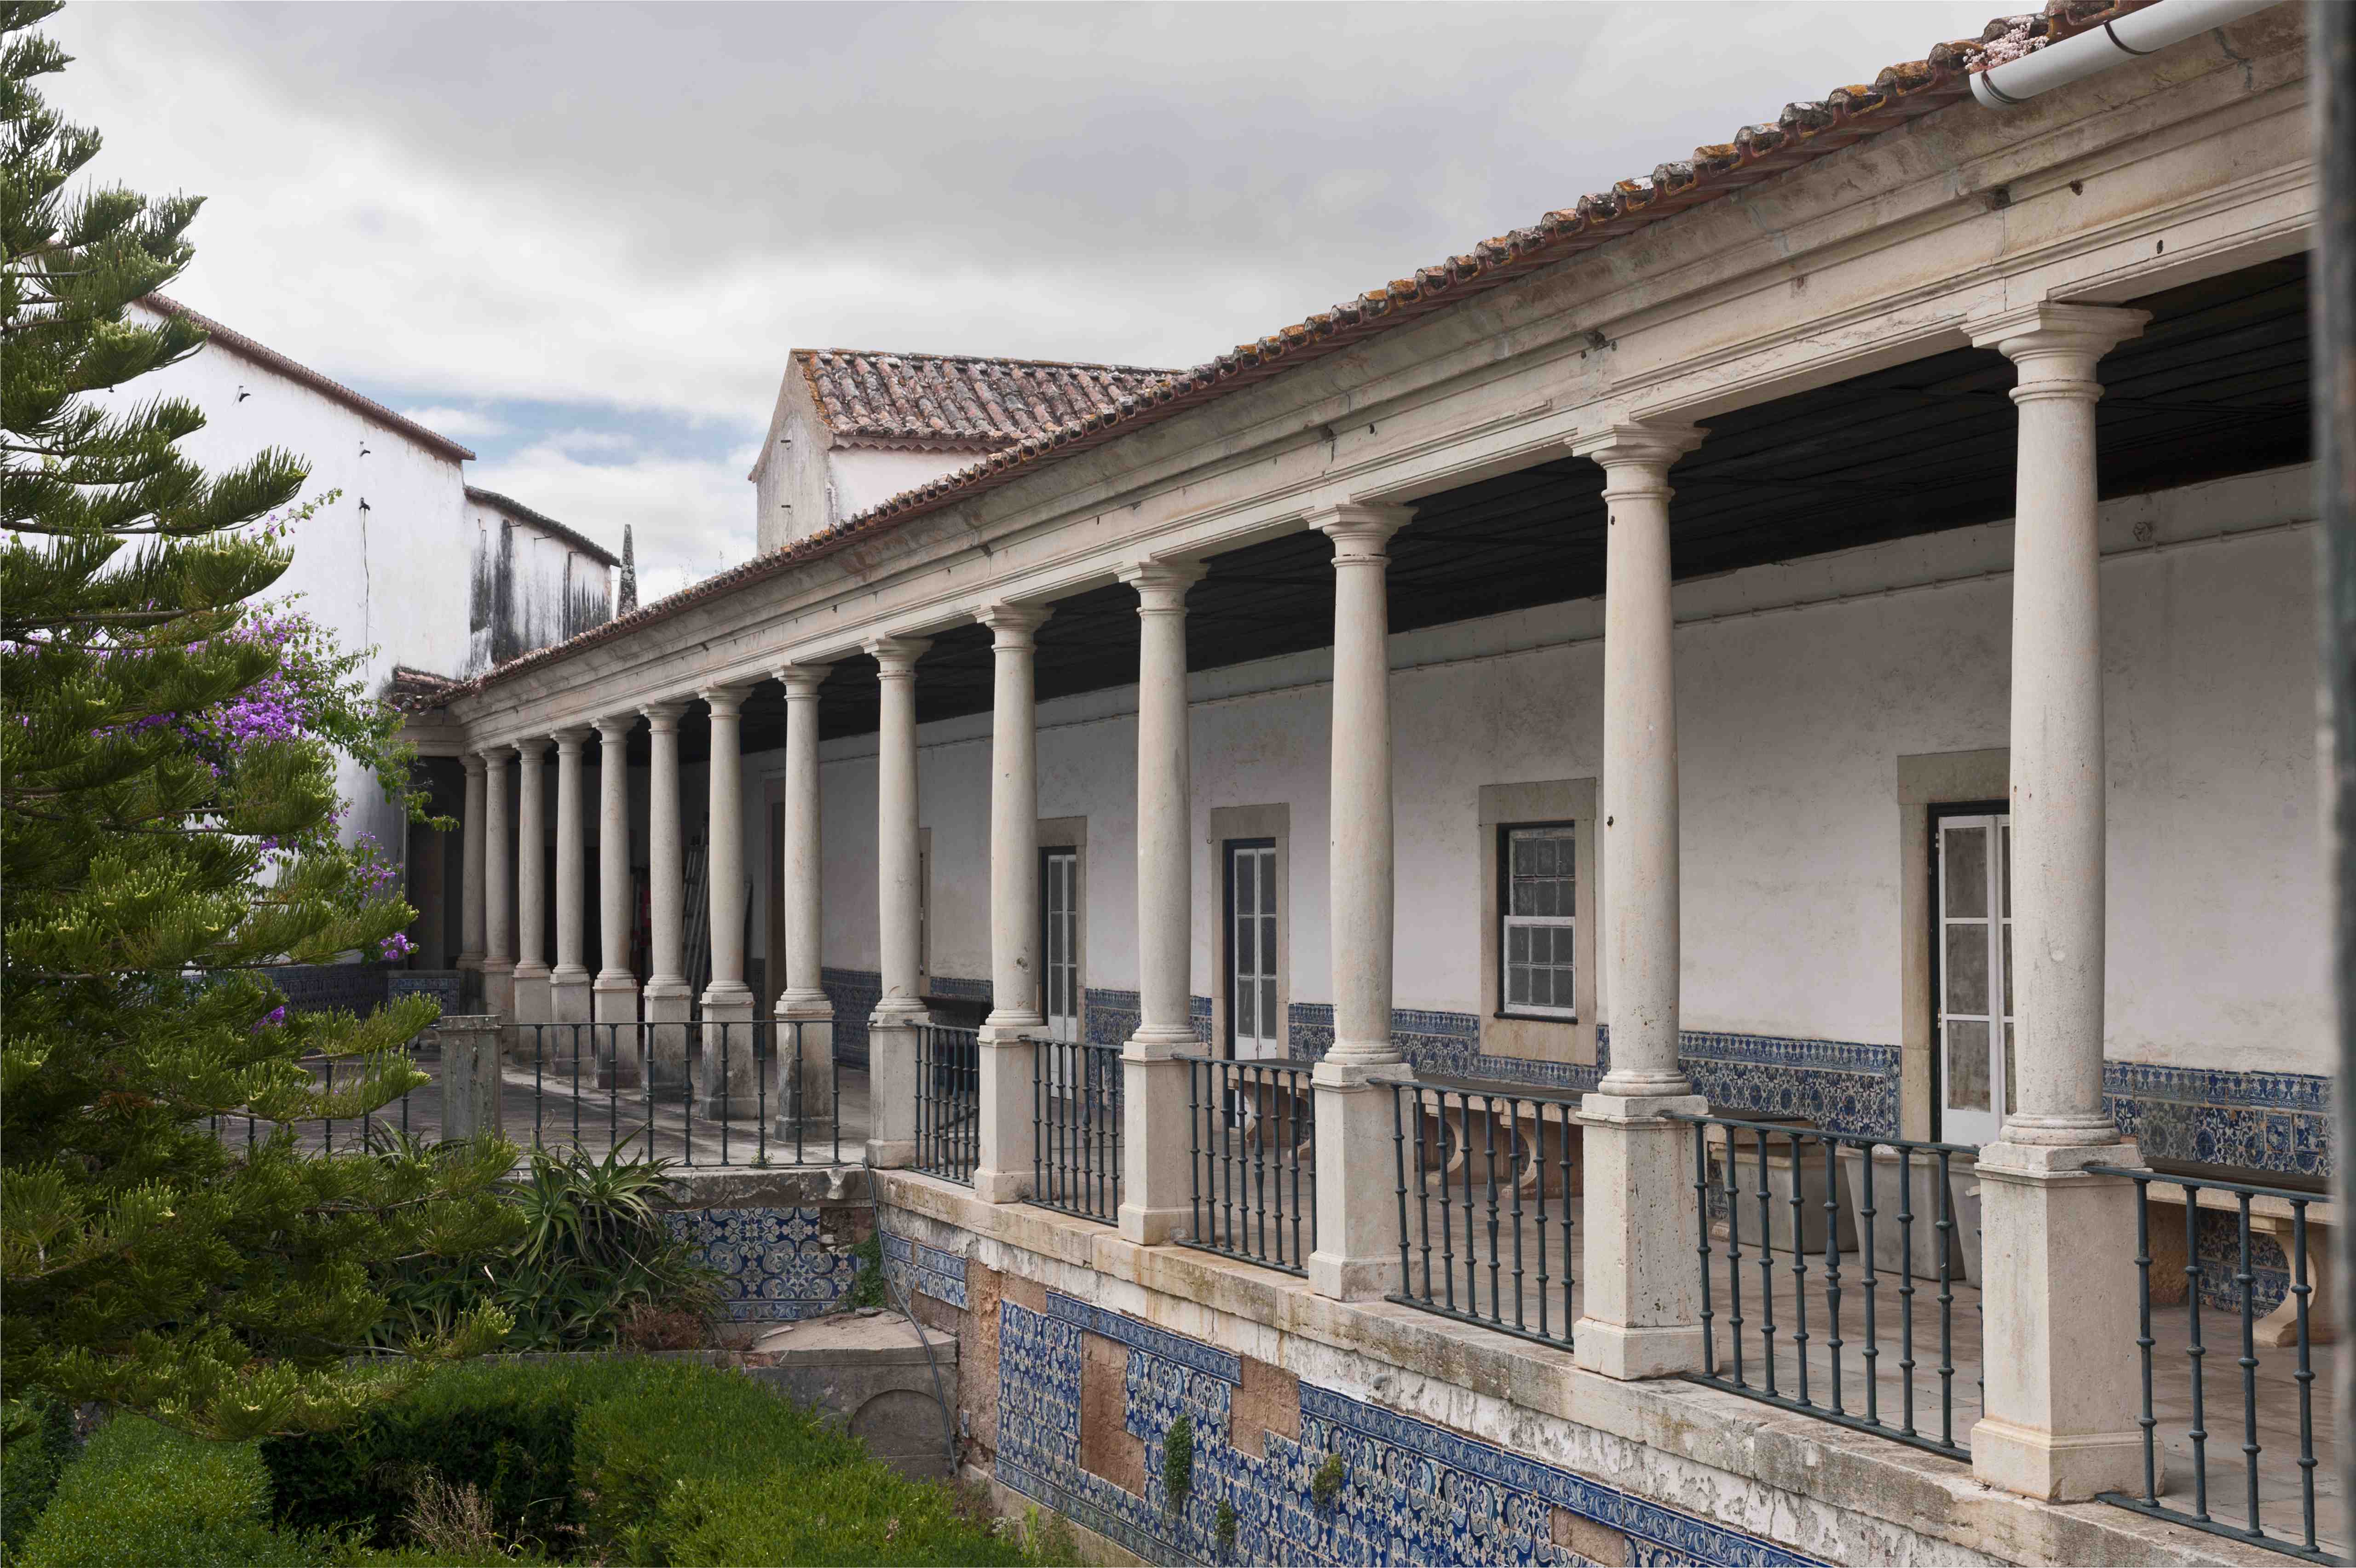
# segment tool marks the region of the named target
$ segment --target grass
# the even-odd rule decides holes
[[[207,1444],[133,1417],[109,1423],[72,1467],[11,1568],[376,1568],[380,1565],[552,1561],[678,1564],[1017,1565],[1038,1561],[966,1492],[945,1484],[912,1482],[868,1456],[857,1442],[744,1376],[689,1362],[624,1357],[557,1363],[482,1361],[437,1372],[415,1394],[460,1421],[468,1409],[555,1394],[578,1408],[572,1515],[582,1521],[569,1542],[505,1540],[473,1477],[423,1472],[408,1477],[412,1493],[398,1549],[365,1547],[353,1533],[278,1528],[269,1477],[255,1445]]]

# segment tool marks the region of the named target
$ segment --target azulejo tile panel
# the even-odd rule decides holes
[[[821,969],[821,988],[827,993],[834,1011],[833,1046],[839,1065],[865,1068],[869,1060],[868,1019],[883,995],[880,972],[829,968]]]
[[[961,1254],[931,1246],[900,1235],[885,1233],[881,1243],[886,1283],[903,1296],[922,1293],[962,1310],[968,1307],[967,1259]]]
[[[2135,1139],[2145,1155],[2315,1179],[2333,1174],[2330,1080],[2325,1075],[2180,1067],[2105,1061],[2104,1094],[2121,1135]]]
[[[998,1478],[1151,1561],[1356,1564],[1491,1563],[1569,1568],[1587,1561],[1553,1541],[1553,1510],[1561,1507],[1622,1533],[1633,1563],[1665,1568],[1720,1564],[1815,1568],[1814,1559],[1566,1471],[1323,1389],[1302,1384],[1301,1439],[1267,1433],[1261,1458],[1231,1445],[1230,1401],[1241,1367],[1224,1352],[1074,1299],[1051,1296],[1045,1314],[1001,1301]],[[1079,1428],[1083,1333],[1099,1333],[1127,1346],[1125,1425],[1145,1445],[1145,1494],[1139,1497],[1081,1467]],[[1183,1500],[1167,1498],[1162,1481],[1168,1433],[1182,1413],[1194,1429],[1193,1484]],[[1344,1487],[1328,1507],[1315,1502],[1312,1477],[1336,1453],[1344,1465]],[[1231,1553],[1219,1548],[1215,1523],[1221,1504],[1234,1510],[1237,1535]]]
[[[744,1208],[666,1211],[664,1223],[696,1247],[703,1262],[721,1275],[723,1306],[731,1322],[793,1321],[830,1312],[851,1287],[858,1268],[848,1252],[830,1248],[822,1241],[821,1211],[815,1208]]]

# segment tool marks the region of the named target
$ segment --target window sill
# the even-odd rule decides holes
[[[1574,1015],[1537,1014],[1497,1010],[1490,1016],[1498,1020],[1574,1026],[1580,1020]]]

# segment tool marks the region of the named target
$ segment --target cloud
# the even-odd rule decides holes
[[[486,439],[509,434],[509,427],[500,421],[477,411],[448,407],[432,406],[399,410],[402,416],[440,434],[459,441]]]
[[[722,537],[751,543],[751,491],[722,450],[758,437],[791,347],[888,347],[1188,366],[1687,151],[1981,26],[1988,0],[1837,4],[1745,5],[75,5],[48,25],[80,59],[46,89],[61,110],[104,131],[101,178],[207,194],[196,267],[173,291],[201,311],[393,404],[508,425],[505,435],[423,421],[477,445],[501,489],[600,531],[655,506],[687,571]],[[605,430],[594,412],[649,426],[636,449],[549,446],[557,423]]]

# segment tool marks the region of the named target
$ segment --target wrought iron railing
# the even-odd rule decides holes
[[[969,1186],[980,1153],[979,1038],[977,1029],[925,1024],[917,1026],[916,1090],[916,1101],[915,1168]]]
[[[1269,1267],[1302,1275],[1316,1243],[1313,1148],[1314,1122],[1311,1061],[1234,1060],[1180,1054],[1189,1066],[1191,1229],[1188,1244]]]
[[[807,1020],[699,1020],[671,1022],[502,1024],[499,1029],[500,1131],[526,1146],[599,1151],[625,1145],[688,1166],[844,1164],[841,1076],[830,1051],[823,1051]],[[412,1043],[412,1059],[430,1080],[394,1102],[357,1117],[316,1119],[295,1125],[296,1139],[305,1147],[340,1153],[369,1147],[378,1133],[391,1131],[431,1141],[442,1136],[441,1050],[430,1029]],[[359,1070],[355,1061],[314,1057],[306,1063],[323,1090],[332,1093]],[[216,1135],[256,1142],[265,1123],[237,1115],[212,1118]]]
[[[1866,1137],[1767,1122],[1679,1116],[1695,1125],[1694,1182],[1699,1204],[1699,1309],[1706,1349],[1701,1382],[1957,1458],[1969,1457],[1959,1430],[1955,1382],[1956,1285],[1963,1273],[1954,1179],[1977,1151],[1962,1146]],[[1757,1349],[1746,1349],[1745,1246],[1753,1253]],[[1937,1360],[1924,1371],[1918,1338],[1935,1328]],[[1715,1230],[1724,1226],[1723,1275],[1714,1282]],[[1730,1329],[1721,1351],[1715,1327],[1722,1300]],[[1899,1319],[1891,1346],[1883,1345],[1892,1307]],[[1927,1312],[1917,1280],[1936,1286]],[[1811,1295],[1821,1296],[1821,1316],[1810,1319]],[[1895,1377],[1882,1360],[1895,1349]],[[1861,1372],[1860,1387],[1848,1384],[1849,1371]],[[1845,1284],[1844,1253],[1855,1258]],[[1844,1318],[1845,1298],[1857,1314]]]
[[[1569,1097],[1430,1079],[1393,1084],[1400,1284],[1388,1299],[1544,1342],[1568,1346],[1572,1342],[1579,1101]]]
[[[1120,1047],[1042,1040],[1035,1043],[1033,1076],[1033,1203],[1110,1224],[1117,1219],[1121,1189],[1123,1077]]]
[[[2097,1165],[2091,1172],[2129,1178],[2136,1185],[2144,1482],[2142,1494],[2104,1493],[2104,1501],[2228,1538],[2319,1563],[2342,1563],[2319,1542],[2316,1471],[2329,1464],[2328,1483],[2338,1480],[2337,1452],[2319,1456],[2315,1428],[2312,1305],[2317,1283],[2310,1275],[2310,1193]],[[2207,1424],[2220,1392],[2230,1408],[2235,1382],[2215,1391],[2207,1384],[2203,1305],[2219,1310],[2236,1337],[2241,1475],[2214,1499],[2209,1474]],[[2169,1307],[2179,1289],[2186,1312],[2183,1374],[2189,1406],[2190,1475],[2169,1474],[2154,1399],[2159,1359],[2153,1310],[2156,1300]],[[2299,1517],[2297,1538],[2265,1531],[2261,1510],[2262,1425],[2279,1431],[2285,1404],[2296,1408]],[[2290,1388],[2282,1387],[2278,1375],[2262,1381],[2261,1347],[2291,1351]],[[2181,1236],[2173,1235],[2173,1215],[2154,1228],[2155,1189],[2182,1204]],[[2211,1246],[2203,1249],[2203,1215],[2217,1220]],[[2163,1496],[2190,1502],[2188,1509],[2162,1502]],[[2270,1265],[2276,1250],[2284,1255],[2279,1271]],[[2337,1450],[2328,1430],[2324,1448]]]

